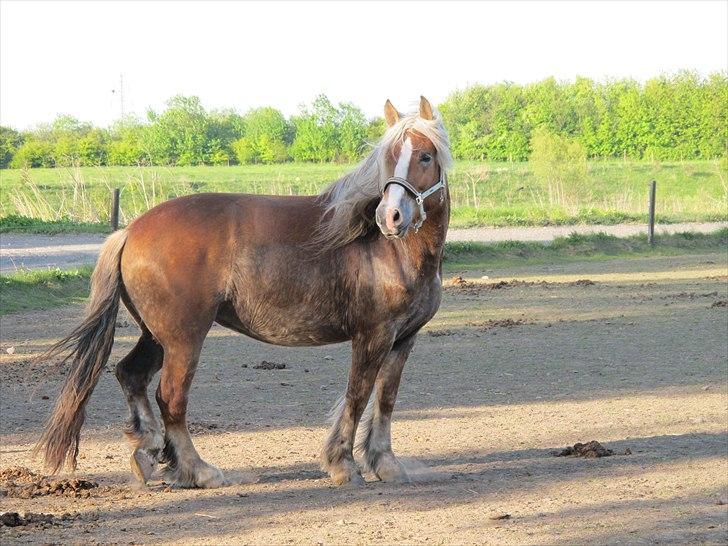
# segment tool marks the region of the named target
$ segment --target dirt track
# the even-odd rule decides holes
[[[142,491],[130,484],[127,449],[119,431],[126,408],[112,372],[105,373],[91,401],[82,440],[78,476],[99,482],[87,498],[45,496],[31,499],[0,498],[0,511],[71,514],[57,523],[0,528],[2,542],[165,543],[533,543],[725,543],[728,538],[728,477],[727,308],[716,303],[728,301],[726,254],[459,273],[470,283],[448,288],[440,312],[419,339],[404,375],[393,427],[394,451],[405,459],[415,482],[407,486],[372,482],[361,488],[334,488],[318,469],[316,458],[325,434],[324,413],[344,387],[349,351],[347,345],[298,350],[267,346],[215,327],[207,341],[192,392],[190,415],[195,441],[203,457],[222,468],[235,484],[212,491],[168,490],[161,484]],[[79,307],[3,317],[0,364],[2,387],[0,428],[2,467],[22,465],[41,470],[28,454],[58,389],[60,374],[29,364],[29,357],[73,326],[81,311]],[[597,459],[554,457],[552,451],[596,439],[616,455]],[[118,360],[133,345],[137,329],[122,315],[112,360]],[[515,278],[547,282],[493,288],[472,281],[488,273],[490,283]],[[285,371],[252,369],[263,360],[287,364]],[[589,278],[594,284],[573,282]]]

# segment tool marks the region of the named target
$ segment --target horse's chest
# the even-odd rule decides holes
[[[438,274],[433,278],[417,278],[410,282],[390,287],[385,296],[383,303],[396,321],[403,325],[415,325],[419,327],[431,319],[439,307],[441,299],[441,283]]]

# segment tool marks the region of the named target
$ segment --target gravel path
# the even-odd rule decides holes
[[[491,228],[487,227],[450,230],[447,240],[456,241],[494,242],[510,240],[541,242],[549,242],[557,237],[566,236],[572,233],[587,234],[602,232],[619,237],[626,237],[647,232],[647,227],[642,224],[618,224],[616,225],[577,225],[555,226],[517,227]],[[657,225],[655,229],[656,234],[666,233],[689,232],[709,233],[724,227],[728,226],[728,222],[708,222],[706,223],[684,223]]]
[[[19,268],[37,269],[54,268],[69,268],[94,263],[105,236],[93,234],[70,234],[50,236],[44,235],[14,234],[2,234],[0,238],[0,272],[7,274]],[[646,231],[646,226],[637,224],[622,224],[618,225],[592,225],[524,227],[453,229],[448,233],[448,241],[459,241],[495,242],[509,240],[548,242],[559,236],[564,236],[574,232],[582,234],[602,232],[621,237],[625,237]],[[714,222],[712,223],[687,223],[656,226],[656,233],[671,233],[687,231],[700,232],[709,232],[728,226],[728,222]]]

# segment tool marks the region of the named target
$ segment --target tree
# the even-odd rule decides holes
[[[386,123],[383,117],[378,117],[368,122],[366,129],[365,135],[365,139],[366,143],[373,144],[380,140],[384,134],[387,128]]]
[[[244,118],[232,110],[223,110],[221,111],[214,111],[208,114],[206,136],[206,161],[214,165],[221,165],[228,164],[235,159],[235,154],[233,148],[233,143],[243,135],[245,130]]]
[[[0,126],[0,168],[8,168],[14,155],[23,142],[23,138],[20,132],[8,127]]]
[[[205,139],[207,131],[207,117],[198,97],[187,97],[178,95],[168,101],[166,110],[159,115],[152,111],[148,112],[150,126],[144,133],[143,146],[154,164],[175,165],[194,165],[205,164]]]
[[[78,158],[81,165],[88,166],[98,166],[107,164],[108,156],[108,137],[107,132],[101,129],[95,128],[78,140],[77,148]]]
[[[288,157],[287,148],[287,141],[290,137],[290,127],[282,114],[271,106],[249,110],[242,119],[244,130],[244,139],[238,141],[235,148],[238,159],[241,163],[253,163],[257,162],[270,163],[285,161]]]
[[[291,146],[290,153],[294,159],[302,161],[314,161],[323,162],[335,159],[337,150],[337,122],[338,112],[325,95],[319,95],[313,102],[310,108],[302,107],[300,115],[293,118],[293,123],[296,129],[295,138]]]
[[[350,161],[358,159],[361,155],[366,142],[367,128],[367,121],[360,109],[349,103],[340,104],[338,108],[333,105],[325,95],[318,95],[310,107],[302,106],[300,115],[293,117],[292,121],[295,128],[295,136],[289,152],[293,158],[300,161],[322,161],[343,160]]]
[[[357,107],[350,103],[343,103],[339,105],[338,128],[339,159],[352,162],[358,160],[361,156],[366,142],[367,126],[367,121],[362,111]]]
[[[55,167],[54,145],[48,141],[26,138],[25,142],[18,148],[11,161],[10,166],[15,168]]]

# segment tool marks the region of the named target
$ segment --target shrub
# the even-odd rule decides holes
[[[37,140],[28,140],[19,147],[9,165],[13,168],[50,167],[55,167],[54,145],[50,142]]]
[[[8,127],[0,126],[0,168],[7,168],[10,164],[14,155],[17,151],[18,147],[23,143],[22,135],[17,131]]]
[[[255,148],[250,140],[250,139],[243,137],[232,143],[232,148],[239,163],[242,164],[247,164],[255,162],[257,155]]]
[[[529,159],[529,166],[536,177],[544,181],[559,182],[576,182],[584,179],[587,173],[586,152],[583,145],[574,139],[553,134],[542,126],[533,131],[531,141],[531,153]]]

